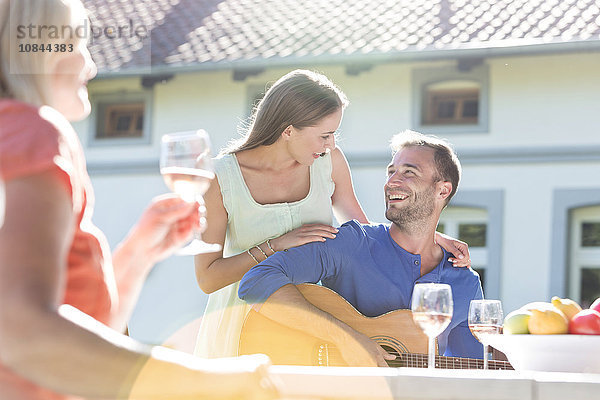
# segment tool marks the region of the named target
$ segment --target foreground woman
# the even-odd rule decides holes
[[[0,0],[0,180],[4,180],[6,197],[4,225],[0,229],[0,398],[13,400],[60,399],[73,395],[89,398],[168,399],[187,398],[272,398],[276,393],[266,373],[267,361],[265,357],[207,361],[163,348],[143,345],[119,333],[123,331],[143,282],[153,264],[163,259],[188,240],[199,219],[197,204],[189,204],[174,196],[165,196],[155,199],[111,257],[105,237],[92,223],[93,196],[80,143],[68,120],[83,119],[90,111],[85,83],[97,73],[83,40],[76,38],[36,38],[36,43],[64,46],[65,51],[18,53],[18,46],[11,42],[11,28],[20,25],[71,27],[81,26],[85,20],[85,12],[79,0]]]

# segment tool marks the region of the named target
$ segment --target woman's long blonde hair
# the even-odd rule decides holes
[[[0,0],[0,98],[12,98],[38,106],[50,104],[48,75],[53,69],[56,61],[61,52],[20,52],[19,44],[37,44],[52,45],[71,44],[77,46],[80,39],[72,35],[68,37],[62,35],[41,37],[33,36],[17,40],[17,27],[21,26],[26,28],[31,25],[35,28],[45,26],[54,26],[64,33],[60,28],[67,26],[74,26],[83,22],[86,17],[86,13],[82,3],[78,0]]]
[[[231,143],[222,153],[233,153],[275,143],[286,128],[291,125],[299,129],[315,125],[323,118],[340,109],[344,109],[348,103],[346,96],[334,83],[325,76],[316,72],[305,70],[295,70],[282,77],[269,88],[263,98],[253,110],[248,127],[242,138]]]

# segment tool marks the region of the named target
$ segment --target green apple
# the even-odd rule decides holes
[[[506,316],[504,320],[503,331],[504,334],[529,334],[528,323],[530,318],[532,314],[531,311],[523,309],[518,309],[513,311]]]

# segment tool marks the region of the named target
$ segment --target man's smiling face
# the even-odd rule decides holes
[[[435,209],[436,184],[439,180],[434,159],[434,150],[430,148],[421,146],[409,146],[401,149],[396,153],[387,169],[387,180],[384,187],[386,206],[386,218],[400,227],[431,217]]]

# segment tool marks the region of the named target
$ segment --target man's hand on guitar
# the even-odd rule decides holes
[[[394,360],[396,356],[385,351],[382,347],[367,336],[351,328],[348,328],[351,330],[349,339],[343,340],[338,345],[342,356],[349,366],[388,367],[386,360]]]

